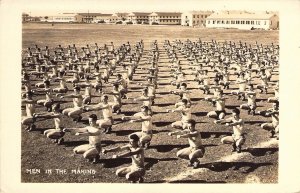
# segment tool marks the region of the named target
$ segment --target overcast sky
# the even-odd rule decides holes
[[[175,11],[180,12],[196,10],[242,10],[247,10],[254,11],[252,10],[265,11],[267,10],[272,11],[277,11],[282,5],[283,1],[279,0],[278,1],[264,0],[251,0],[253,1],[245,0],[197,0],[128,0],[51,0],[47,1],[39,0],[5,0],[12,4],[16,4],[22,12],[30,13],[33,16],[42,16],[65,12],[94,12],[109,13],[120,12],[143,11],[147,12],[164,11]]]

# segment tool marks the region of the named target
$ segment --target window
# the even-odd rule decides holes
[[[201,18],[203,18],[203,15],[201,15]]]
[[[195,18],[195,15],[193,15],[193,18]]]
[[[270,21],[270,25],[272,25],[272,21]]]
[[[220,24],[220,21],[218,19],[217,24]]]
[[[246,21],[246,24],[250,24],[250,21]]]
[[[240,24],[240,21],[236,21],[236,24]]]
[[[197,18],[199,18],[199,15],[197,15]]]
[[[230,20],[229,22],[227,19],[226,24],[230,24]]]
[[[213,24],[215,24],[215,20],[213,20]]]
[[[264,25],[266,25],[266,23],[268,22],[264,21]]]
[[[251,21],[252,26],[254,23],[254,21]]]
[[[231,24],[235,24],[235,21],[231,21]]]
[[[241,24],[245,24],[245,21],[241,21]]]
[[[223,25],[225,23],[223,19],[221,22]]]
[[[208,20],[207,23],[210,24],[210,20]],[[203,21],[202,20],[202,22],[203,22]]]

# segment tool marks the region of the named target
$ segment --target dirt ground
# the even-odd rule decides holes
[[[201,160],[201,164],[199,169],[188,168],[186,160],[176,158],[176,152],[188,145],[187,139],[177,139],[166,134],[172,130],[171,123],[180,119],[179,113],[166,113],[166,108],[173,108],[179,97],[168,93],[175,86],[170,86],[170,64],[163,46],[163,41],[167,39],[171,41],[176,39],[187,40],[185,39],[208,41],[212,39],[219,41],[245,42],[251,44],[257,43],[265,45],[278,44],[279,31],[251,31],[226,29],[206,29],[175,26],[134,26],[112,25],[56,24],[52,26],[48,24],[23,24],[23,50],[36,44],[42,47],[46,46],[55,47],[60,44],[64,47],[74,44],[79,47],[88,44],[92,45],[96,42],[100,45],[113,41],[116,47],[129,41],[132,45],[143,38],[145,45],[145,50],[140,62],[141,66],[147,67],[146,62],[150,42],[157,39],[160,53],[157,96],[153,108],[154,135],[149,149],[145,151],[146,172],[145,183],[161,183],[165,182],[178,183],[278,183],[278,142],[270,139],[269,132],[261,129],[259,125],[272,119],[249,115],[242,109],[241,116],[245,122],[246,140],[242,154],[232,153],[230,145],[222,145],[220,141],[222,137],[231,134],[233,128],[214,124],[212,119],[206,117],[206,113],[214,109],[209,103],[201,100],[205,95],[199,90],[193,76],[188,76],[188,87],[191,92],[193,117],[197,122],[196,129],[200,131],[206,151],[205,155]],[[41,133],[45,130],[54,127],[53,120],[42,120],[37,122],[37,130],[30,132],[25,131],[23,125],[21,130],[22,134],[21,177],[21,182],[94,183],[123,183],[127,182],[125,178],[119,178],[115,176],[115,171],[119,168],[131,164],[131,158],[111,159],[112,154],[101,155],[102,162],[94,165],[85,161],[82,155],[73,155],[72,149],[77,146],[88,142],[86,137],[73,136],[66,133],[64,145],[55,145]],[[122,122],[120,118],[124,115],[131,115],[138,111],[141,104],[123,98],[122,115],[114,115],[115,123],[112,134],[103,135],[103,148],[123,145],[127,143],[129,134],[140,130],[140,123],[134,123]],[[146,70],[137,70],[133,83],[129,85],[128,97],[136,97],[141,91],[141,87],[134,83],[141,82],[145,82]],[[70,118],[63,117],[63,127],[83,127],[87,124],[87,117],[93,113],[100,115],[100,113],[91,111],[83,114],[83,121],[78,123],[73,122]],[[265,110],[272,106],[265,100],[273,95],[272,89],[266,94],[258,94],[258,110]],[[226,95],[226,112],[246,102],[237,100],[236,96]],[[183,56],[179,55],[183,65],[183,71],[188,70],[188,62]],[[72,105],[70,99],[63,99],[62,109]],[[279,69],[275,69],[271,82],[278,80]],[[232,89],[237,89],[237,85],[230,85],[230,89],[224,91],[227,95]],[[91,102],[96,104],[100,97],[94,97]],[[45,111],[45,107],[38,107],[37,111]],[[83,170],[88,172],[79,174],[77,170]],[[232,75],[230,80],[235,80],[236,76]],[[41,95],[33,98],[38,99],[45,96]],[[44,172],[51,169],[51,174]],[[112,87],[105,87],[106,91]],[[91,170],[96,173],[90,175]],[[57,83],[50,85],[56,87]],[[33,83],[40,81],[36,79]],[[208,72],[211,77],[212,72]]]

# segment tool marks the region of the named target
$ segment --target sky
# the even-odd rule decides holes
[[[43,16],[60,13],[69,12],[67,13],[90,12],[110,13],[119,12],[123,12],[142,11],[146,12],[165,11],[170,11],[181,12],[197,10],[212,10],[216,11],[221,10],[238,10],[261,11],[276,11],[280,8],[283,1],[279,0],[275,1],[267,0],[214,0],[158,0],[102,0],[54,0],[49,1],[37,0],[3,0],[10,4],[15,5],[23,12],[27,13],[33,16]]]

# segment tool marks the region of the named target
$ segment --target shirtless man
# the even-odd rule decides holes
[[[59,74],[59,77],[55,78],[56,81],[59,81],[59,87],[53,88],[53,92],[58,93],[67,93],[68,89],[65,78],[64,79],[63,74],[61,71]]]
[[[103,118],[104,119],[97,120],[97,124],[99,124],[99,127],[105,129],[104,132],[104,133],[108,134],[110,133],[112,129],[113,121],[112,115],[113,115],[112,111],[112,107],[108,102],[108,97],[107,95],[103,95],[101,98],[101,102],[95,105],[88,105],[84,106],[84,108],[86,111],[101,110],[102,110]]]
[[[131,157],[132,161],[132,165],[128,167],[124,167],[119,169],[116,171],[116,175],[120,177],[126,177],[126,179],[134,183],[138,182],[141,183],[145,180],[143,178],[145,174],[144,157],[144,150],[143,148],[139,146],[139,140],[140,140],[138,136],[134,134],[133,134],[129,136],[129,144],[124,146],[112,148],[110,149],[103,149],[102,151],[105,155],[107,152],[128,151],[124,153],[119,155],[114,155],[111,157],[115,159],[118,158],[127,157]]]
[[[262,69],[261,72],[261,74],[256,77],[259,77],[261,80],[261,84],[257,85],[257,89],[259,89],[262,94],[264,90],[267,95],[268,83],[269,80],[267,74],[265,73],[265,69]]]
[[[239,78],[236,80],[236,84],[240,85],[239,86],[239,90],[235,90],[231,91],[231,94],[236,95],[238,96],[238,100],[242,98],[242,100],[245,100],[245,93],[247,82],[247,80],[245,80],[244,75],[244,73],[241,73]]]
[[[53,140],[53,142],[58,144],[59,145],[63,143],[64,142],[64,138],[63,137],[65,134],[65,132],[63,132],[63,129],[61,125],[62,115],[60,111],[60,104],[58,103],[52,105],[52,112],[48,113],[38,113],[34,114],[34,117],[37,118],[42,118],[49,119],[53,118],[54,122],[55,128],[51,129],[48,129],[44,131],[44,135],[46,135],[46,137]]]
[[[142,106],[141,108],[141,112],[137,113],[136,113],[132,116],[124,116],[123,115],[122,120],[130,120],[131,124],[133,122],[142,122],[142,131],[133,133],[139,137],[141,145],[146,149],[149,147],[152,137],[152,129],[153,127],[152,122],[152,118],[150,114],[149,115],[149,110],[147,106]]]
[[[92,85],[90,81],[88,76],[85,77],[85,82],[75,84],[78,86],[85,89],[83,97],[83,104],[90,104],[92,99]]]
[[[153,103],[150,105],[154,105],[154,101],[156,93],[157,83],[153,77],[148,77],[147,79],[147,83],[139,83],[139,85],[144,86],[146,86],[146,88],[148,91],[147,96],[151,99],[149,100]]]
[[[209,94],[210,92],[209,88],[210,82],[210,77],[207,75],[208,71],[206,70],[203,71],[204,75],[203,73],[199,79],[202,81],[198,82],[199,83],[203,83],[199,85],[199,89],[203,91],[204,94]]]
[[[265,116],[271,116],[272,120],[272,122],[270,123],[263,123],[260,127],[266,130],[271,132],[271,138],[275,137],[276,134],[278,139],[279,137],[278,135],[279,131],[279,101],[275,101],[273,104],[273,108],[271,108],[266,111],[258,111],[258,114]]]
[[[113,107],[112,108],[113,112],[119,114],[121,113],[122,102],[121,99],[121,95],[119,91],[119,86],[118,84],[114,84],[113,86],[113,90],[110,92],[104,92],[104,94],[112,95],[113,97],[113,102],[109,104]]]
[[[226,122],[225,126],[233,126],[233,133],[231,136],[227,136],[222,138],[221,141],[224,144],[232,144],[233,148],[232,152],[236,151],[237,153],[241,153],[242,147],[245,141],[244,131],[243,130],[244,122],[240,117],[240,111],[237,109],[233,109],[232,112],[232,117],[222,120],[216,120],[215,123],[222,123]]]
[[[191,106],[191,100],[189,94],[190,93],[187,89],[187,85],[186,83],[182,83],[180,86],[179,90],[178,91],[176,90],[170,92],[170,93],[175,94],[180,96],[180,100],[185,99],[188,101],[188,105]]]
[[[153,97],[149,97],[148,94],[148,89],[147,87],[143,89],[142,92],[142,96],[134,98],[132,99],[135,101],[141,101],[143,102],[143,106],[147,106],[148,108],[149,114],[151,115],[153,114],[151,106],[152,106],[153,102]]]
[[[196,122],[192,119],[190,119],[187,123],[187,125],[185,129],[181,131],[177,131],[168,133],[168,135],[172,136],[173,135],[177,135],[177,139],[182,138],[188,138],[188,141],[190,146],[181,150],[178,151],[176,155],[180,158],[189,160],[189,165],[187,166],[193,166],[194,169],[198,168],[200,163],[199,159],[197,158],[201,158],[204,156],[205,150],[202,144],[202,141],[200,132],[195,129]]]
[[[214,103],[215,103],[216,107],[216,110],[215,111],[211,111],[207,113],[207,117],[212,118],[219,120],[225,119],[224,118],[226,114],[225,109],[225,98],[223,96],[223,92],[224,91],[220,90],[218,95],[215,97],[209,99]]]
[[[181,115],[182,117],[180,121],[177,121],[171,124],[172,128],[181,129],[185,129],[187,128],[187,124],[189,120],[190,120],[192,115],[191,114],[191,110],[189,106],[188,105],[188,101],[186,99],[182,99],[182,101],[178,103],[175,104],[175,109],[172,110],[168,109],[167,108],[167,112],[181,112]]]
[[[33,115],[35,112],[35,106],[36,100],[35,102],[32,98],[32,92],[27,92],[26,94],[26,98],[22,100],[22,104],[25,104],[26,116],[22,116],[22,122],[21,120],[22,125],[26,125],[27,126],[26,130],[29,131],[34,130],[36,128],[35,123],[34,125],[35,120],[33,116]]]
[[[123,78],[121,74],[117,74],[117,78],[114,83],[114,84],[118,84],[119,86],[119,91],[121,95],[121,98],[127,98],[126,95],[126,94],[128,90],[128,85],[127,81]]]
[[[74,89],[74,93],[69,95],[65,95],[60,97],[61,99],[66,98],[73,98],[73,103],[74,107],[72,108],[67,108],[63,110],[62,114],[70,117],[73,118],[74,121],[78,122],[82,119],[81,114],[82,112],[83,114],[83,98],[81,94],[80,93],[80,87],[75,86]]]
[[[50,81],[48,80],[44,82],[44,88],[42,89],[36,89],[31,91],[35,94],[38,93],[45,93],[46,97],[47,98],[39,100],[38,99],[37,104],[45,106],[47,111],[50,112],[51,112],[51,108],[53,103],[53,97],[52,93],[53,93],[52,89],[50,87]]]
[[[243,109],[248,110],[248,114],[250,114],[255,115],[255,111],[257,106],[256,105],[256,92],[255,92],[252,84],[250,84],[249,87],[249,91],[246,91],[245,93],[247,97],[247,103],[245,104],[240,105],[240,108]]]
[[[68,132],[75,133],[75,135],[88,136],[89,138],[89,144],[86,144],[78,146],[73,149],[74,154],[83,154],[83,157],[89,161],[91,161],[94,163],[98,163],[100,158],[101,148],[101,131],[98,127],[96,121],[97,123],[97,117],[94,113],[89,116],[89,126],[82,128],[67,128],[63,129],[64,132]]]

